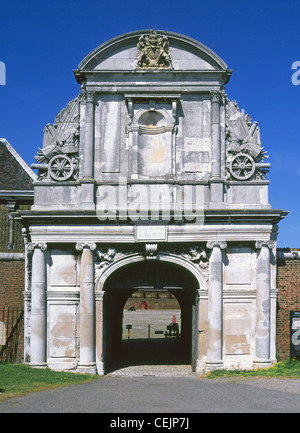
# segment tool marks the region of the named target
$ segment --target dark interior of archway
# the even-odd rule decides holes
[[[106,324],[105,343],[105,350],[104,355],[107,372],[133,365],[170,365],[191,364],[193,324],[192,313],[195,303],[195,291],[198,287],[195,278],[183,268],[170,263],[151,260],[126,266],[115,272],[107,281],[105,287],[105,297],[104,320]],[[127,300],[136,289],[142,287],[157,289],[168,289],[178,300],[181,310],[181,338],[167,338],[135,340],[122,340],[122,323],[124,306]]]

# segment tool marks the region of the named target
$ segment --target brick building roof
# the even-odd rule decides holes
[[[21,190],[25,191],[29,190],[33,190],[32,182],[36,179],[36,175],[26,163],[7,141],[6,139],[0,139],[0,190]]]

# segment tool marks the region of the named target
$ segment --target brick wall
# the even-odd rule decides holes
[[[23,294],[25,283],[25,262],[12,260],[0,260],[0,320],[5,323],[7,332],[12,336],[4,347],[0,345],[0,361],[7,360],[11,360],[22,361],[23,357],[23,349],[24,345],[23,330],[24,325],[23,316],[18,329],[18,333],[10,333],[14,326],[24,306],[24,301]],[[17,221],[13,221],[12,233],[13,235],[11,248],[8,248],[10,237],[10,232],[11,228],[9,220],[9,211],[5,200],[0,200],[0,253],[24,253],[24,245],[21,224]],[[30,209],[30,204],[18,202],[15,209]]]
[[[277,268],[277,284],[278,292],[277,315],[277,358],[281,361],[289,359],[290,353],[290,310],[300,311],[300,260],[286,260],[283,262],[279,262]]]
[[[25,270],[24,261],[0,261],[0,321],[4,322],[10,338],[6,346],[0,346],[0,362],[4,360],[9,361],[22,362],[24,350],[24,315],[18,327],[18,332],[11,333],[21,312],[24,307],[24,300],[23,296],[24,286],[24,274]],[[18,310],[20,314],[16,314]]]
[[[24,252],[24,244],[22,236],[22,227],[19,221],[13,220],[12,231],[13,237],[12,239],[13,247],[12,251],[7,248],[9,243],[10,232],[9,211],[7,207],[7,203],[3,201],[0,201],[0,252]],[[15,210],[26,210],[30,209],[31,205],[26,204],[22,203],[18,203]]]
[[[0,308],[5,306],[14,307],[23,307],[24,301],[23,295],[24,287],[24,280],[25,268],[24,261],[0,261],[0,276],[1,280],[0,287]]]

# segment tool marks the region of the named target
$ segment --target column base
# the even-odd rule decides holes
[[[198,360],[197,360],[195,373],[197,374],[195,375],[201,375],[205,374],[205,362]]]
[[[97,368],[96,363],[79,363],[77,368],[77,372],[84,374],[91,374],[96,375],[97,373]]]
[[[103,362],[98,362],[96,363],[97,367],[97,373],[99,376],[103,376],[105,375],[105,371],[104,364]]]
[[[211,178],[210,181],[210,202],[217,203],[223,203],[223,207],[224,205],[224,187],[222,179],[218,178]]]
[[[94,200],[95,179],[81,179],[81,200],[79,206],[80,209],[89,210],[95,210],[96,206]]]
[[[224,369],[224,365],[223,361],[213,362],[215,361],[209,362],[208,360],[205,364],[205,370],[207,371],[211,371],[219,369]]]
[[[271,360],[269,359],[267,360],[255,360],[253,363],[253,368],[256,369],[267,368],[272,366],[273,365]]]
[[[45,362],[36,363],[34,362],[30,362],[29,365],[34,368],[47,368],[47,363]]]

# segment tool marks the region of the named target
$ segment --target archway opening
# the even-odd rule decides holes
[[[197,293],[198,285],[194,276],[188,271],[182,267],[174,264],[157,260],[150,260],[124,266],[113,273],[108,279],[105,284],[104,322],[106,327],[104,347],[104,359],[107,372],[120,368],[135,365],[176,365],[189,364],[194,365],[198,334],[197,301]]]
[[[190,362],[190,356],[180,350],[182,345],[181,334],[181,307],[175,295],[169,290],[153,286],[154,287],[144,287],[134,291],[126,302],[123,311],[122,334],[122,352],[123,360],[127,365],[142,364],[184,364]]]

